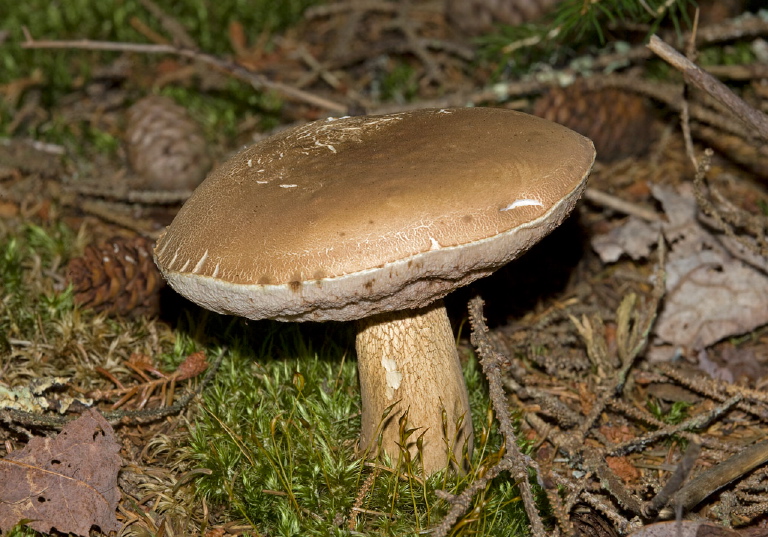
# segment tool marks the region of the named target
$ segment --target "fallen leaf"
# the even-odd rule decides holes
[[[117,484],[117,474],[121,466],[121,460],[118,454],[120,448],[111,425],[93,408],[79,418],[65,425],[56,437],[35,437],[22,449],[12,452],[0,461],[0,530],[7,531],[24,519],[27,526],[39,532],[50,533],[54,528],[60,532],[87,536],[91,527],[96,526],[104,533],[120,530],[115,513],[120,494]]]
[[[752,385],[759,382],[764,378],[768,378],[768,363],[752,349],[729,343],[722,343],[716,347],[700,350],[697,354],[698,368],[712,378],[731,384]]]
[[[670,222],[664,226],[665,237],[672,246],[666,266],[667,275],[665,304],[655,328],[655,334],[665,341],[698,350],[727,337],[745,333],[768,322],[768,279],[765,274],[729,254],[718,236],[705,229],[696,218],[698,211],[694,195],[689,189],[676,192],[670,188],[654,187],[653,192],[664,208]]]
[[[666,267],[666,293],[663,306],[654,328],[654,334],[660,342],[697,350],[707,347],[724,338],[749,332],[757,327],[768,323],[768,279],[764,273],[754,268],[755,262],[747,263],[731,254],[734,249],[729,239],[721,234],[713,233],[700,222],[698,208],[692,191],[685,185],[678,190],[657,185],[652,187],[653,196],[662,204],[667,221],[660,223],[647,223],[631,217],[625,225],[593,240],[593,247],[605,262],[610,262],[625,254],[637,259],[647,256],[660,228],[669,246]]]
[[[175,372],[176,379],[180,381],[195,377],[197,376],[207,369],[209,364],[207,362],[205,353],[202,351],[198,351],[187,356],[184,361],[180,364]]]
[[[651,252],[658,239],[659,233],[659,224],[650,224],[638,218],[631,217],[624,224],[613,229],[607,233],[595,236],[592,240],[592,246],[604,263],[612,263],[616,261],[623,255],[627,255],[636,260],[647,258]]]

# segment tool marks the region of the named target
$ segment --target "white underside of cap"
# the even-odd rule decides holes
[[[341,276],[298,283],[245,285],[232,283],[211,277],[175,271],[164,271],[164,275],[171,287],[205,308],[224,314],[231,314],[253,319],[272,319],[284,321],[346,321],[364,318],[378,313],[423,307],[443,297],[453,290],[488,275],[518,256],[560,224],[581,195],[586,182],[582,182],[580,186],[545,213],[528,223],[497,235],[471,243],[452,247],[437,247],[425,252],[375,268]]]

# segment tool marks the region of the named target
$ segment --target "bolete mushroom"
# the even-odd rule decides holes
[[[467,393],[449,320],[441,299],[451,291],[487,275],[512,260],[560,224],[579,198],[594,160],[594,145],[585,137],[549,121],[514,111],[485,108],[425,109],[381,116],[331,118],[292,128],[247,147],[212,173],[196,190],[158,241],[154,258],[173,289],[207,309],[248,318],[288,321],[359,321],[356,342],[362,403],[361,448],[375,447],[380,433],[384,452],[397,456],[401,416],[407,411],[407,428],[418,428],[405,447],[415,453],[415,440],[423,433],[423,470],[428,474],[446,467],[450,460],[460,461],[463,446],[471,449],[473,434]]]

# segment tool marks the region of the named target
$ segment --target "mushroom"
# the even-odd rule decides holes
[[[215,170],[195,191],[157,242],[154,259],[170,285],[185,297],[212,311],[255,319],[290,321],[358,321],[356,344],[362,400],[361,450],[381,448],[392,457],[399,453],[401,419],[407,411],[406,428],[416,428],[404,448],[416,454],[416,439],[423,434],[422,465],[426,475],[462,461],[463,448],[471,453],[473,436],[468,396],[452,332],[442,298],[451,291],[487,275],[511,261],[560,224],[579,199],[595,157],[592,141],[555,123],[515,111],[488,108],[421,109],[390,115],[330,118],[286,130],[246,148]]]

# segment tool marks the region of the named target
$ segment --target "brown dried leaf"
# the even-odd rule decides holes
[[[207,369],[208,365],[204,351],[198,351],[188,356],[178,367],[175,373],[177,380],[184,380],[198,376],[200,374]]]
[[[601,425],[599,429],[600,433],[604,436],[611,442],[617,444],[633,440],[637,437],[636,432],[624,423],[623,425],[617,426]]]
[[[120,530],[115,513],[120,494],[117,484],[117,475],[122,463],[118,453],[120,448],[112,427],[96,410],[91,409],[79,418],[65,425],[56,437],[34,437],[23,449],[12,452],[0,461],[0,530],[7,531],[22,520],[32,520],[26,525],[39,532],[50,533],[54,528],[60,532],[87,536],[92,526],[96,526],[104,533]]]
[[[732,255],[725,243],[727,237],[710,232],[698,219],[698,209],[693,193],[682,186],[679,192],[667,187],[653,186],[653,195],[663,206],[667,221],[661,224],[648,224],[632,218],[625,227],[593,240],[593,248],[599,252],[604,261],[613,261],[624,253],[636,259],[647,255],[660,227],[670,248],[666,264],[666,294],[663,308],[656,322],[654,333],[664,342],[693,349],[705,348],[726,337],[746,333],[768,322],[768,279],[764,273]]]
[[[768,322],[768,278],[761,272],[730,255],[717,236],[710,233],[696,220],[697,208],[693,193],[684,191],[679,193],[670,189],[655,187],[654,194],[661,202],[670,221],[664,228],[665,237],[672,245],[666,268],[667,275],[665,305],[655,327],[656,335],[670,343],[696,349],[704,348],[724,338],[748,332]]]

